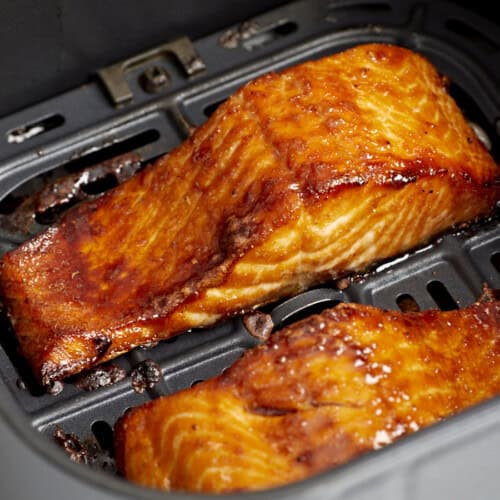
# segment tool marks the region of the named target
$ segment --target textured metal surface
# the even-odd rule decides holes
[[[248,24],[227,29],[194,42],[194,46],[208,69],[191,81],[170,59],[164,62],[170,78],[169,85],[156,94],[145,91],[139,80],[149,62],[132,67],[125,78],[134,100],[116,110],[97,81],[0,120],[0,201],[33,192],[49,172],[71,170],[75,161],[90,164],[98,158],[124,153],[123,147],[131,147],[147,162],[173,148],[187,136],[190,126],[202,124],[213,109],[247,80],[258,75],[338,51],[358,43],[378,41],[405,45],[428,56],[452,82],[451,92],[470,120],[480,125],[490,139],[494,156],[498,159],[500,150],[497,123],[500,116],[500,73],[496,63],[500,47],[499,28],[469,12],[441,2],[359,1],[317,1],[297,2],[254,19]],[[140,394],[133,391],[129,377],[112,386],[87,393],[68,383],[57,397],[40,393],[31,383],[28,369],[18,356],[6,323],[2,327],[0,355],[0,394],[2,398],[0,433],[0,476],[10,498],[33,498],[33,492],[44,491],[43,497],[67,498],[68,488],[73,488],[72,498],[165,498],[158,494],[139,490],[124,482],[71,463],[48,439],[57,425],[82,437],[93,435],[93,429],[109,428],[127,408],[179,390],[219,373],[258,341],[245,330],[239,317],[210,329],[190,332],[150,349],[137,349],[115,362],[128,372],[141,360],[152,359],[160,365],[164,377],[153,389]],[[492,490],[500,491],[500,482],[493,469],[500,439],[500,403],[497,399],[341,468],[299,484],[249,497],[270,498],[369,498],[412,499],[470,498],[470,493],[480,491],[480,498],[493,498]],[[468,231],[443,236],[426,247],[383,264],[362,279],[341,290],[329,283],[267,308],[278,327],[342,301],[355,301],[392,309],[398,309],[405,297],[422,309],[437,307],[445,309],[466,306],[479,296],[483,283],[500,288],[500,229],[497,217]],[[8,133],[56,112],[65,118],[60,125],[19,142],[7,142]],[[24,483],[10,468],[31,462],[40,485]],[[153,130],[155,139],[139,147],[126,140]],[[0,235],[0,251],[13,248],[19,241],[4,233]],[[19,389],[19,378],[25,382],[29,390]],[[171,498],[189,497],[172,493]]]

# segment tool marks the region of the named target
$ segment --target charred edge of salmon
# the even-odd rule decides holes
[[[54,348],[40,357],[39,373],[38,378],[42,385],[49,388],[54,382],[61,380],[68,376],[91,366],[103,358],[112,344],[112,340],[108,337],[103,335],[98,334],[91,337],[88,335],[82,336],[74,335],[65,337],[64,339],[72,349],[79,347],[80,356],[75,360],[74,356],[65,356],[64,346],[56,344],[55,355],[54,357]],[[57,362],[57,357],[61,357],[61,362]]]

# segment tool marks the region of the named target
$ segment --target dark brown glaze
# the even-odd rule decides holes
[[[372,450],[376,450],[400,438],[437,422],[500,393],[500,302],[491,296],[464,309],[448,312],[433,310],[416,313],[391,312],[358,304],[342,304],[292,325],[275,334],[264,344],[250,350],[221,375],[176,394],[158,399],[130,411],[115,426],[115,454],[120,472],[130,480],[145,486],[169,490],[184,490],[211,493],[269,488],[305,478]]]
[[[96,200],[84,202],[66,214],[56,225],[4,256],[0,270],[1,292],[23,353],[44,385],[112,358],[139,345],[164,339],[190,328],[210,325],[221,319],[298,292],[323,281],[366,269],[369,265],[421,245],[448,228],[489,213],[499,198],[498,168],[477,138],[450,96],[437,72],[425,58],[397,46],[374,44],[360,46],[326,58],[258,78],[241,88],[179,147],[116,188]]]

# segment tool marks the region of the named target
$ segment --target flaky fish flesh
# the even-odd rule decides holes
[[[341,464],[356,456],[381,448],[398,439],[494,396],[500,392],[500,304],[498,300],[485,299],[461,310],[445,312],[432,310],[415,313],[390,312],[358,304],[343,304],[294,324],[276,333],[264,344],[250,350],[221,375],[173,395],[154,400],[125,414],[115,427],[116,457],[120,472],[132,482],[153,488],[215,493],[269,488],[300,480]]]

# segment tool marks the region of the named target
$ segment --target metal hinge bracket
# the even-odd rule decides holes
[[[166,55],[173,55],[181,65],[187,75],[190,76],[200,73],[206,69],[206,65],[198,54],[189,38],[182,37],[175,40],[153,48],[124,60],[111,65],[98,71],[98,75],[105,86],[115,106],[120,106],[132,102],[133,98],[133,94],[128,84],[126,77],[126,73],[132,69],[153,59]]]

